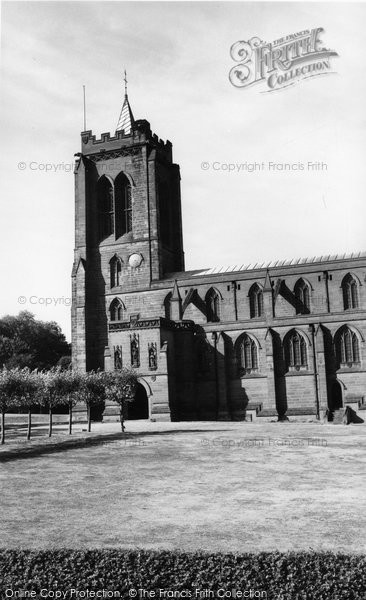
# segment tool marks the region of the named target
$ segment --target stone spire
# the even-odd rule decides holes
[[[125,93],[124,100],[116,130],[117,131],[121,131],[123,130],[126,135],[130,134],[134,121],[133,114],[129,103],[127,91],[127,79],[126,70],[124,71]]]

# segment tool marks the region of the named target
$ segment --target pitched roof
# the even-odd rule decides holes
[[[284,260],[279,260],[267,262],[235,264],[237,265],[226,267],[215,267],[168,274],[166,275],[166,279],[190,277],[199,277],[213,275],[222,275],[226,273],[230,273],[247,271],[264,269],[285,267],[292,266],[292,267],[309,264],[323,263],[355,259],[366,259],[366,251],[361,251],[359,252],[347,253],[331,255],[313,256],[313,257]]]

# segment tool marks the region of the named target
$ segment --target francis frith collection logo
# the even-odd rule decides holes
[[[285,88],[307,78],[332,73],[330,59],[339,55],[333,50],[323,47],[323,43],[320,39],[320,35],[324,32],[324,28],[316,28],[309,30],[309,29],[285,36],[270,43],[264,42],[258,37],[253,37],[247,41],[237,41],[230,47],[230,55],[236,63],[231,69],[229,73],[230,82],[236,87],[248,87],[258,83],[266,84],[268,89],[262,90],[268,92]]]

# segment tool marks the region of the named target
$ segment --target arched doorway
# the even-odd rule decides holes
[[[141,383],[137,383],[136,393],[134,401],[128,403],[127,419],[131,420],[144,419],[149,419],[149,403],[147,393],[145,387]]]
[[[332,412],[339,409],[343,407],[343,400],[342,387],[339,381],[338,380],[334,380],[331,386],[330,395],[329,407]]]

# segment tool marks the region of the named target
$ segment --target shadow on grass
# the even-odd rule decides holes
[[[145,445],[143,442],[139,444],[139,440],[147,436],[172,436],[183,433],[206,434],[210,432],[222,432],[226,431],[225,429],[199,430],[189,430],[184,429],[180,430],[141,432],[132,433],[121,432],[110,434],[93,435],[92,433],[81,438],[74,438],[51,441],[38,445],[34,445],[25,447],[0,450],[0,463],[20,459],[37,457],[42,455],[55,454],[70,450],[81,449],[87,447],[107,445],[117,441],[126,442],[126,447],[141,446]]]
[[[20,429],[22,430],[27,429],[28,425],[27,423],[6,423],[6,431],[10,431]],[[45,428],[45,423],[43,422],[36,423],[32,422],[32,431],[36,430],[38,428]],[[67,425],[68,421],[55,421],[54,424],[55,426],[60,425]]]

